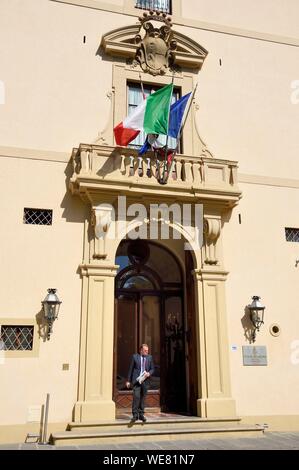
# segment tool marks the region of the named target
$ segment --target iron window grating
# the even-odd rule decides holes
[[[157,10],[166,13],[171,14],[171,0],[137,0],[136,3],[135,8],[138,8],[148,10]]]
[[[1,339],[4,346],[4,350],[33,350],[33,342],[34,326],[22,325],[1,325]]]
[[[23,222],[24,224],[39,225],[52,225],[53,210],[49,209],[24,208]]]
[[[299,229],[297,228],[290,228],[286,227],[285,230],[285,235],[286,241],[291,242],[299,242]]]

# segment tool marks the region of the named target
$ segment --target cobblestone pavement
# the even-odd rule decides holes
[[[171,441],[145,442],[104,445],[95,445],[59,446],[41,445],[33,443],[7,444],[0,445],[0,450],[109,450],[113,451],[120,450],[154,450],[158,451],[169,450],[257,450],[299,450],[299,433],[290,433],[266,432],[263,437],[255,438],[238,438],[206,439]]]

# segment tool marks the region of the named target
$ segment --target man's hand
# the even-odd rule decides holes
[[[146,379],[147,378],[151,375],[150,374],[149,372],[145,372]]]
[[[128,380],[126,383],[126,387],[129,388],[130,388],[130,383]]]

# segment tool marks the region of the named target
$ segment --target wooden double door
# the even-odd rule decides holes
[[[118,408],[127,409],[131,407],[132,399],[132,391],[128,391],[125,386],[131,357],[133,353],[138,352],[140,344],[145,343],[149,345],[149,353],[154,357],[155,371],[151,379],[151,383],[146,402],[146,407],[168,411],[186,411],[186,372],[183,307],[183,298],[181,290],[167,290],[133,289],[131,285],[129,289],[116,289],[115,327],[115,344],[114,399]],[[142,284],[146,284],[144,275]]]

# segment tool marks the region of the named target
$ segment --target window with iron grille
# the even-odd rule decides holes
[[[23,221],[24,224],[41,225],[52,225],[52,219],[53,211],[49,209],[24,208],[24,212]]]
[[[4,346],[4,350],[32,350],[33,346],[33,340],[34,326],[10,325],[1,325],[1,339]]]
[[[137,0],[136,3],[135,7],[137,8],[149,10],[159,10],[159,11],[171,14],[171,0]]]
[[[299,242],[299,229],[297,228],[285,228],[285,235],[286,241],[291,242]]]

